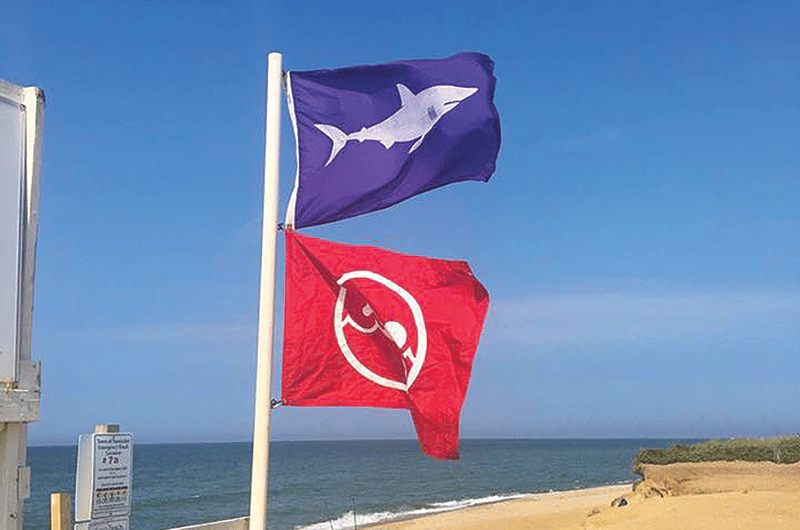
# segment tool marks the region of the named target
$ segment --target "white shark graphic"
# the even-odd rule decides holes
[[[378,141],[387,149],[396,143],[405,142],[418,139],[412,146],[409,153],[417,149],[427,134],[442,116],[457,106],[460,102],[478,91],[478,88],[441,85],[430,87],[415,95],[404,84],[396,84],[401,100],[401,106],[395,113],[379,123],[352,133],[346,134],[335,126],[323,124],[314,125],[332,140],[331,153],[325,166],[329,165],[349,140],[363,142],[367,140]]]

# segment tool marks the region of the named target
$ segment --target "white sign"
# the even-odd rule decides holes
[[[21,104],[22,98],[21,89],[0,80],[0,381],[16,382],[16,365],[19,334],[19,315],[21,292],[21,244],[22,240],[23,196],[25,177],[25,110]]]
[[[99,519],[126,517],[130,514],[132,466],[132,435],[128,433],[96,433],[79,437],[78,468],[76,484],[75,521],[90,521],[94,523],[106,522]]]
[[[121,518],[105,519],[101,520],[78,523],[74,524],[74,530],[129,530],[129,521],[127,517]]]
[[[94,434],[94,474],[92,513],[92,519],[125,515],[130,514],[130,498],[132,443],[131,434]]]

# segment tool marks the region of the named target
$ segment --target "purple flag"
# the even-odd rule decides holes
[[[488,56],[476,53],[462,53],[446,59],[401,61],[380,65],[288,73],[289,102],[298,148],[298,171],[285,223],[300,228],[327,223],[386,208],[415,195],[454,182],[466,180],[487,181],[493,173],[500,144],[499,118],[493,100],[495,86],[494,63]]]

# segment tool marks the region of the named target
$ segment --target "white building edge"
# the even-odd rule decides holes
[[[44,93],[37,87],[20,87],[0,79],[0,529],[19,530],[23,529],[23,503],[30,493],[30,471],[26,461],[28,423],[38,420],[40,397],[40,364],[31,360],[31,337],[38,213],[40,166],[44,111]]]

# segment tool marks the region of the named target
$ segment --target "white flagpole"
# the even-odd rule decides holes
[[[262,244],[256,381],[251,492],[249,530],[266,530],[266,518],[269,454],[269,438],[275,295],[276,244],[277,228],[279,167],[281,93],[283,71],[281,54],[273,51],[268,58],[265,159],[262,231]]]

